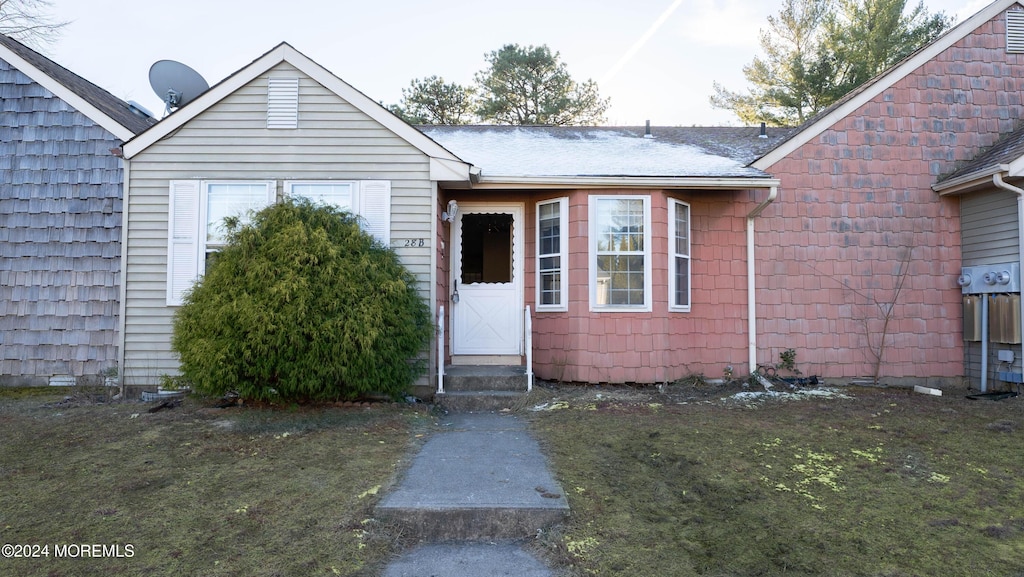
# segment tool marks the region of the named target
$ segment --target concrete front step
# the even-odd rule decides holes
[[[526,392],[527,388],[527,378],[524,366],[457,365],[445,366],[444,383],[445,392],[476,391],[503,391]]]
[[[392,562],[386,569],[383,577],[416,577],[433,576],[456,577],[553,577],[553,572],[519,544],[509,543],[446,543],[425,545],[408,552]]]
[[[447,392],[443,394],[435,394],[433,402],[451,413],[493,412],[518,409],[521,401],[527,394],[525,390],[521,392],[505,391],[463,391]]]
[[[516,409],[522,398],[526,395],[528,383],[525,367],[519,366],[466,365],[453,365],[445,368],[444,385],[445,393],[435,395],[434,402],[450,412],[486,412]]]
[[[375,513],[379,518],[402,526],[406,534],[418,539],[430,541],[521,539],[535,537],[537,533],[563,520],[569,512],[567,499],[549,470],[537,443],[530,435],[523,421],[513,415],[489,414],[454,414],[441,424],[449,430],[432,435],[426,442],[397,487],[376,506]]]
[[[405,530],[404,534],[423,542],[439,542],[493,540],[518,540],[536,537],[539,533],[563,521],[567,515],[566,508],[539,508],[529,509],[517,507],[441,508],[431,509],[415,507],[392,507],[382,508],[378,507],[377,511],[383,518],[400,524]]]

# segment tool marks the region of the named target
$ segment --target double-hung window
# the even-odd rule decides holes
[[[651,223],[650,196],[592,196],[589,200],[590,243],[590,308],[595,311],[651,311]]]
[[[565,236],[567,229],[567,198],[561,198],[537,203],[537,237],[536,241],[537,251],[537,296],[536,305],[538,311],[567,311],[567,280],[565,271],[567,262],[567,244]]]
[[[275,182],[203,182],[201,192],[204,201],[201,210],[205,233],[203,255],[198,273],[203,274],[212,255],[221,250],[226,243],[227,223],[228,219],[236,219],[239,227],[248,223],[252,214],[274,202]]]
[[[168,247],[166,297],[167,305],[180,305],[184,294],[205,271],[208,257],[222,248],[226,240],[225,218],[236,218],[239,224],[246,224],[251,214],[275,201],[276,185],[275,181],[223,181],[175,180],[170,182],[168,217]]]
[[[675,311],[689,311],[691,306],[690,293],[690,222],[690,206],[686,203],[673,199],[669,199],[669,299],[669,309]]]
[[[390,244],[390,181],[286,181],[285,186],[285,196],[304,198],[316,203],[330,205],[357,215],[364,230],[386,245]]]
[[[237,218],[240,225],[247,224],[251,214],[273,203],[277,193],[277,181],[172,180],[170,184],[168,215],[168,245],[166,299],[167,304],[174,306],[182,304],[183,295],[204,272],[211,257],[226,244],[225,218]],[[365,230],[386,245],[390,244],[390,181],[296,182],[285,182],[285,193],[340,207],[358,215]]]

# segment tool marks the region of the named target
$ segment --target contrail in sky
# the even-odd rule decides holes
[[[609,82],[650,39],[679,6],[681,5],[683,0],[674,0],[673,2],[648,29],[623,55],[607,73],[600,80],[600,84],[605,84]]]

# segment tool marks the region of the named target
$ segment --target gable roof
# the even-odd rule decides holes
[[[0,34],[0,58],[39,84],[121,140],[126,140],[144,131],[154,124],[154,120],[141,117],[132,112],[127,103],[100,87],[88,81],[8,36]]]
[[[847,95],[797,128],[788,139],[752,163],[752,166],[765,170],[846,117],[884,91],[892,86],[971,33],[983,24],[1010,7],[1018,4],[1020,0],[996,0],[984,8],[892,67]]]
[[[282,42],[266,53],[218,83],[181,108],[166,117],[150,129],[127,142],[123,148],[125,157],[129,159],[170,134],[218,102],[280,63],[287,62],[340,97],[431,158],[431,178],[437,180],[466,180],[469,176],[469,166],[459,158],[393,114],[385,108],[285,42]]]
[[[648,136],[644,127],[512,126],[422,126],[419,130],[480,169],[478,183],[562,182],[579,184],[581,180],[614,179],[661,179],[666,184],[682,184],[679,179],[692,179],[714,187],[708,180],[771,179],[765,172],[748,166],[749,162],[774,145],[789,133],[784,130],[773,130],[770,137],[759,138],[759,128],[711,127],[652,127]]]

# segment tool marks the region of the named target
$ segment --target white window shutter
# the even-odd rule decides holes
[[[391,213],[391,181],[362,181],[360,185],[358,214],[363,218],[366,224],[366,230],[388,247],[390,243]]]
[[[167,306],[181,306],[184,293],[192,286],[198,275],[199,266],[200,196],[201,181],[196,180],[175,180],[170,183],[168,218],[167,294],[166,298]]]
[[[299,83],[298,78],[268,78],[268,106],[267,129],[294,129],[298,127]]]

